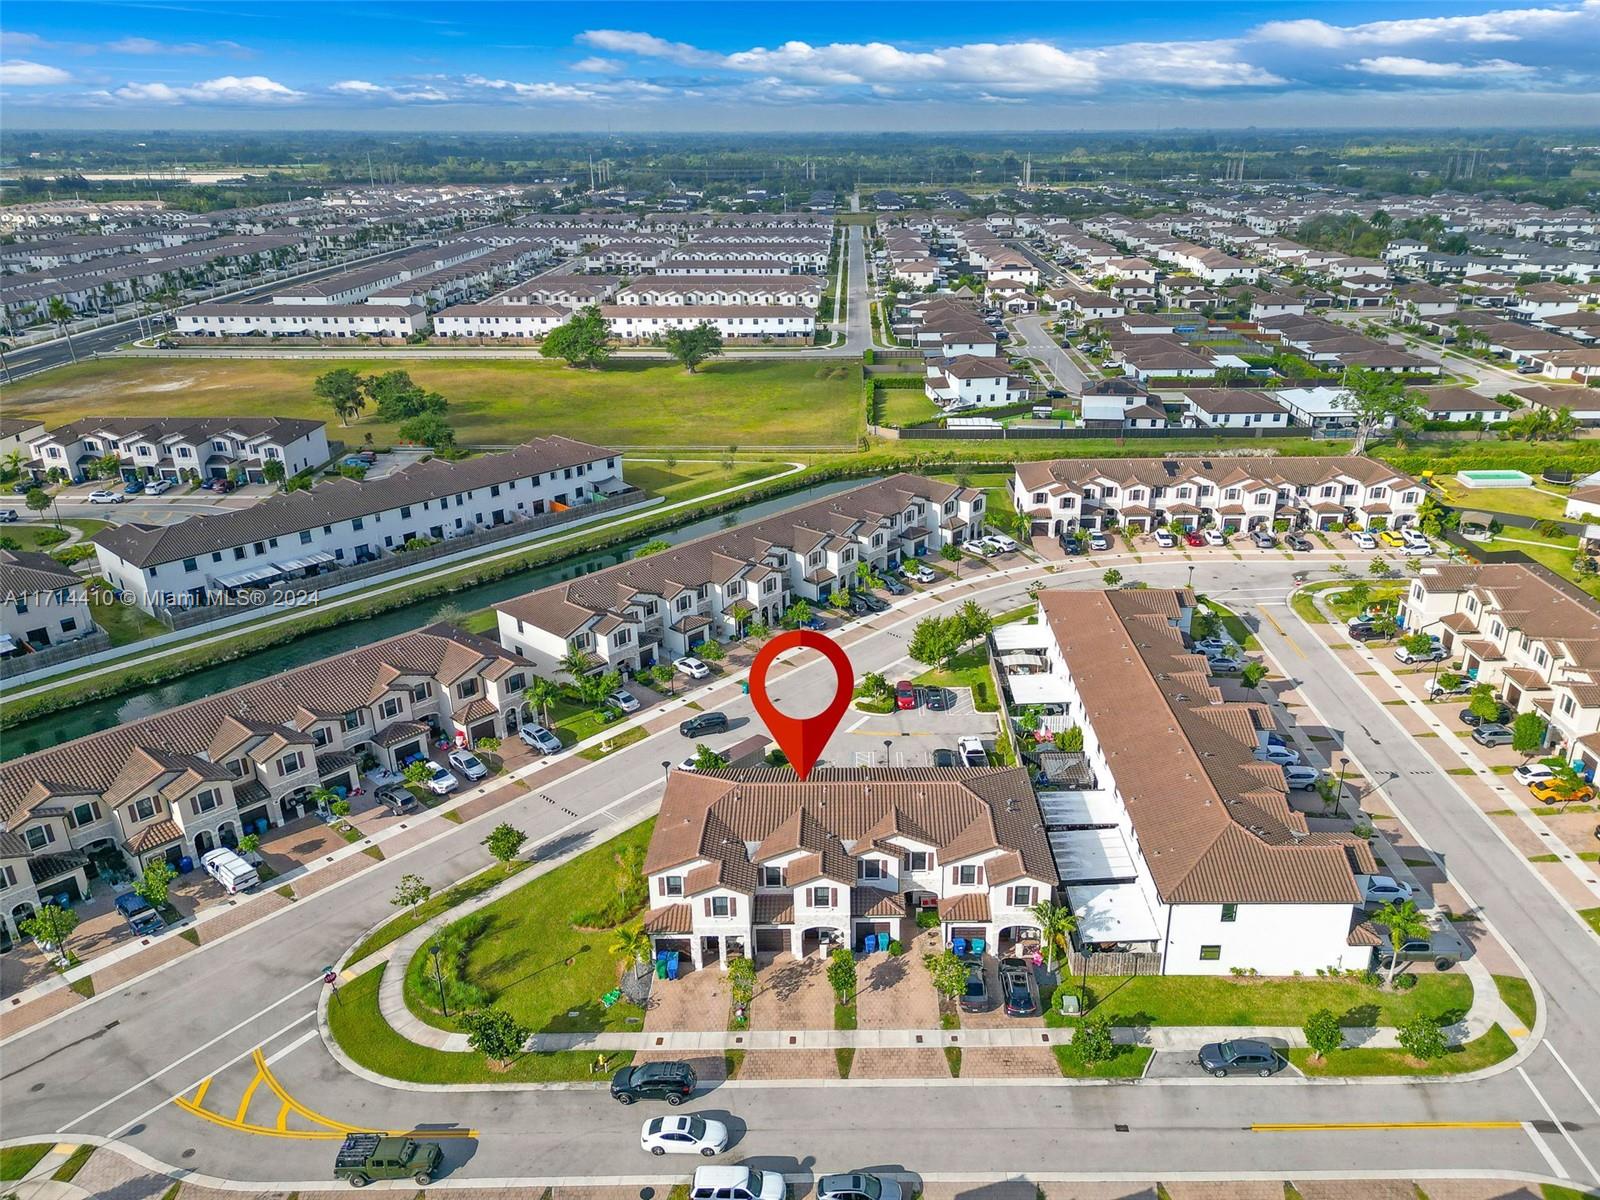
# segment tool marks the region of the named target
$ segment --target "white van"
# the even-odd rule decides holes
[[[205,853],[200,859],[203,870],[233,895],[258,885],[260,880],[257,870],[234,851],[226,848],[218,848]]]
[[[744,1166],[702,1166],[695,1171],[689,1194],[692,1200],[783,1200],[787,1193],[787,1184],[781,1172]]]

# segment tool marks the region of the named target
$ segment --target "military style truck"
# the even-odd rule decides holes
[[[427,1185],[436,1177],[442,1158],[442,1148],[435,1142],[417,1142],[405,1136],[387,1136],[374,1133],[348,1134],[338,1153],[334,1169],[334,1178],[346,1180],[354,1187],[363,1187],[375,1180],[411,1178],[419,1185]]]

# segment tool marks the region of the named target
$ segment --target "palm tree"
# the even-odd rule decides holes
[[[1058,948],[1064,955],[1070,947],[1070,936],[1077,926],[1077,919],[1067,906],[1045,899],[1032,906],[1029,910],[1039,926],[1047,962],[1047,971],[1054,973]]]
[[[550,723],[550,705],[560,697],[561,688],[555,681],[543,677],[535,676],[524,690],[523,694],[524,700],[540,714],[542,723],[548,727]]]
[[[19,449],[13,449],[0,458],[0,468],[9,476],[20,474],[23,466],[27,460]]]
[[[599,665],[599,660],[592,654],[582,648],[572,647],[559,662],[559,666],[575,680],[587,674]]]
[[[53,297],[48,300],[47,309],[49,319],[55,323],[58,329],[65,336],[72,362],[77,363],[75,351],[67,326],[74,316],[71,309],[61,297]]]
[[[641,926],[629,925],[617,929],[611,944],[611,952],[629,962],[637,977],[643,964],[648,961],[653,949],[652,939]]]
[[[1383,927],[1387,930],[1393,954],[1385,980],[1385,986],[1391,986],[1400,960],[1400,949],[1407,941],[1426,939],[1432,930],[1411,899],[1400,903],[1387,902],[1371,916],[1372,922]]]
[[[5,382],[9,383],[12,382],[9,371],[9,367],[5,360],[5,354],[11,350],[13,345],[8,341],[0,340],[0,372],[3,372]]]

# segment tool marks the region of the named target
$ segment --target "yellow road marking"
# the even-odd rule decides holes
[[[1292,636],[1288,634],[1266,608],[1258,608],[1258,612],[1291,647],[1299,657],[1306,660],[1307,656]]]
[[[259,1070],[243,1091],[234,1119],[235,1123],[243,1123],[253,1096],[263,1079],[262,1075]]]
[[[200,1084],[193,1099],[193,1103],[198,1106],[202,1105],[206,1094],[214,1077],[206,1077]]]
[[[374,1132],[370,1129],[346,1124],[324,1116],[300,1104],[289,1095],[268,1069],[262,1051],[258,1048],[254,1053],[253,1057],[258,1069],[269,1087],[280,1100],[300,1115],[315,1124],[346,1133],[363,1132]]]
[[[1251,1132],[1365,1131],[1382,1130],[1491,1129],[1522,1129],[1522,1123],[1513,1121],[1462,1121],[1458,1122],[1400,1122],[1340,1123],[1257,1124],[1251,1126]]]
[[[287,1122],[291,1109],[287,1104],[282,1104],[278,1112],[276,1128],[281,1131],[287,1130]]]

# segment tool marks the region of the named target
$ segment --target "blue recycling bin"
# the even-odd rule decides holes
[[[265,836],[270,828],[270,822],[265,818],[259,818],[255,824],[257,836]]]
[[[877,934],[869,934],[864,937],[864,952],[869,955],[875,952],[877,948]]]
[[[186,874],[191,872],[194,868],[194,861],[188,856],[184,856],[179,860],[178,869],[181,874]]]

